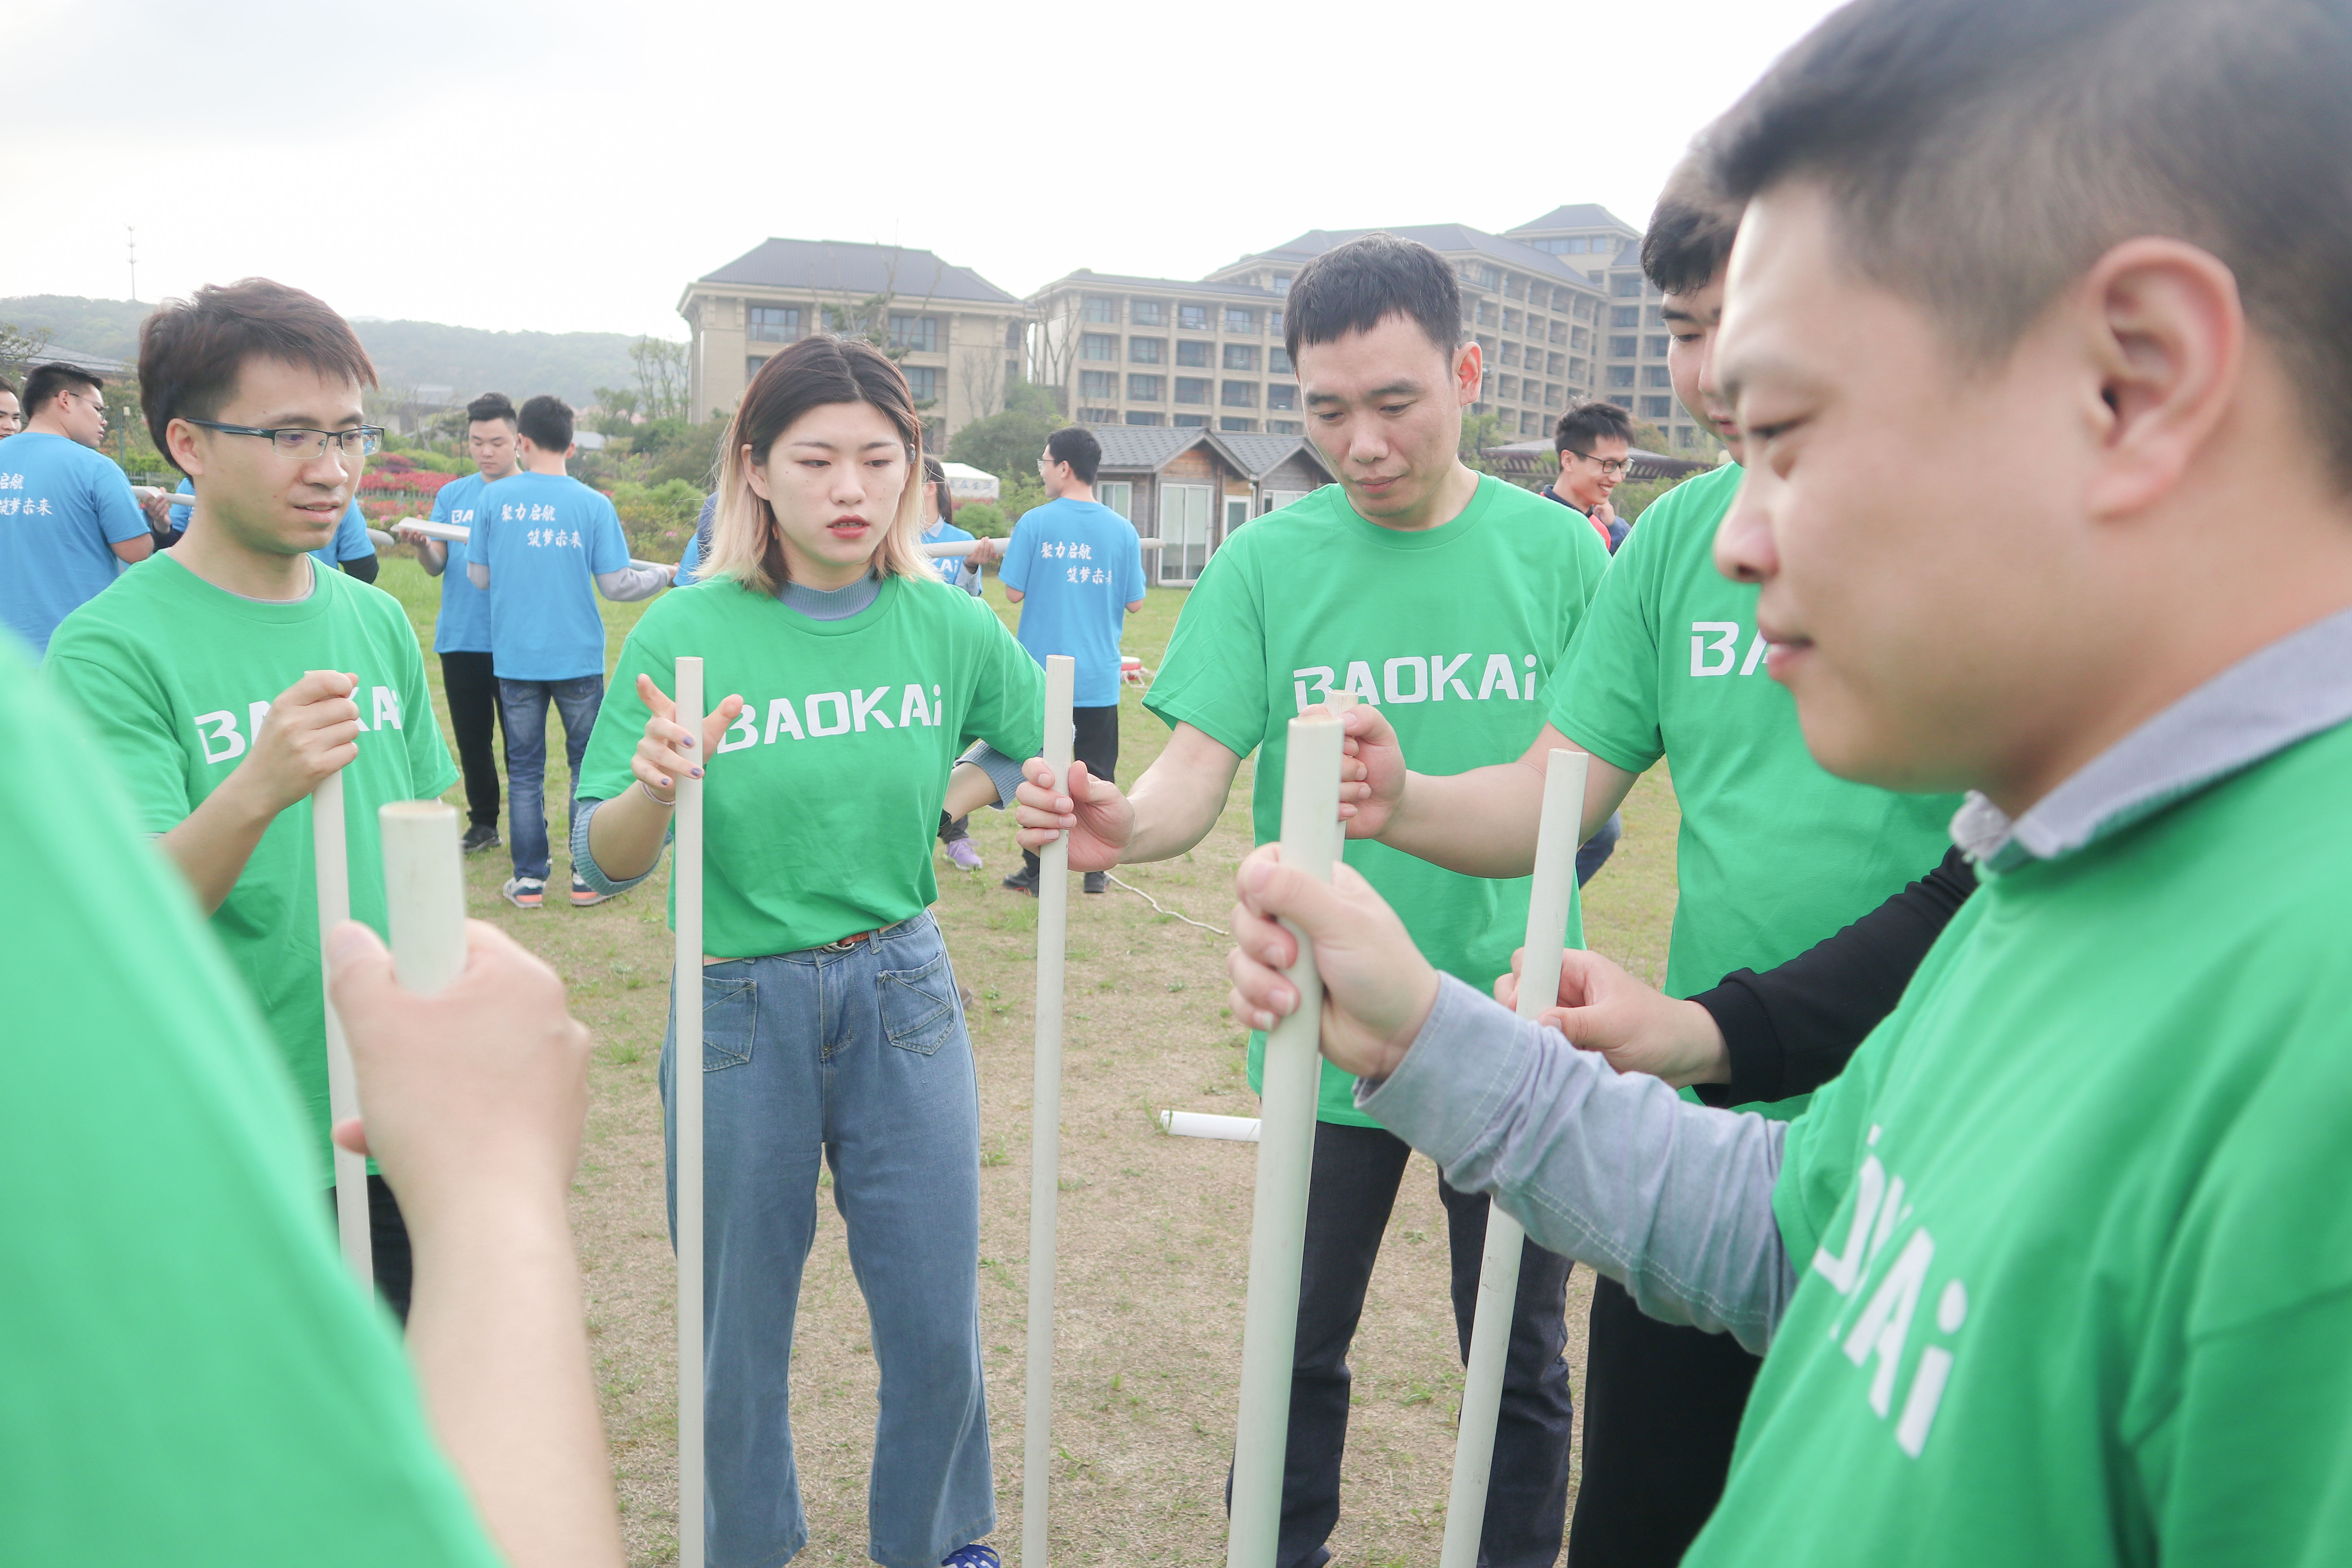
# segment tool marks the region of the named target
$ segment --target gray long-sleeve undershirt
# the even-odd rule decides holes
[[[1394,1074],[1358,1085],[1357,1106],[1435,1161],[1456,1191],[1491,1194],[1539,1246],[1575,1259],[1623,1284],[1647,1316],[1731,1334],[1748,1350],[1762,1354],[1798,1283],[1770,1206],[1786,1124],[1685,1102],[1659,1079],[1615,1072],[1600,1055],[1578,1049],[1555,1030],[1526,1023],[1454,977],[1444,976],[1435,1007]]]
[[[670,584],[672,578],[670,568],[650,563],[594,574],[597,590],[608,602],[624,603],[646,599]],[[467,576],[477,589],[488,590],[492,575],[488,565],[470,560],[467,565]]]

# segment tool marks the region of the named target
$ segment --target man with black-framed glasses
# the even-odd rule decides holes
[[[320,1175],[331,1178],[321,971],[308,800],[328,776],[343,777],[352,916],[383,931],[385,913],[376,813],[384,803],[439,796],[457,777],[436,724],[418,642],[398,601],[313,558],[331,540],[383,432],[363,424],[361,397],[375,374],[347,322],[303,291],[258,279],[205,289],[156,311],[142,327],[140,376],[147,425],[160,451],[196,482],[194,512],[182,541],[66,617],[51,640],[44,673],[87,716],[140,812],[140,826],[176,864],[257,1002],[308,1106]],[[410,1271],[406,1229],[388,1186],[369,1176],[376,1280],[391,1307],[405,1314]]]
[[[23,637],[38,658],[64,617],[110,585],[126,564],[144,560],[155,550],[151,528],[121,469],[98,449],[108,429],[101,377],[73,365],[52,362],[37,367],[27,377],[21,401],[28,417],[0,459],[0,620]]]
[[[1615,514],[1610,497],[1629,468],[1634,425],[1624,410],[1612,404],[1598,401],[1584,403],[1564,414],[1555,427],[1555,447],[1560,467],[1558,479],[1542,494],[1585,515],[1613,554],[1632,526]]]

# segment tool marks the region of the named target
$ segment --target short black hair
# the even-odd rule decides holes
[[[1574,449],[1588,456],[1594,442],[1610,437],[1622,438],[1631,446],[1636,434],[1633,419],[1625,410],[1614,404],[1595,400],[1580,404],[1563,414],[1556,424],[1554,437],[1555,451]]]
[[[543,451],[563,453],[572,446],[576,425],[574,412],[569,404],[554,395],[540,395],[530,398],[521,405],[517,421],[519,435],[530,440]]]
[[[1045,452],[1054,461],[1067,463],[1079,481],[1090,485],[1094,482],[1101,459],[1101,444],[1091,432],[1081,426],[1073,426],[1055,430],[1047,437]]]
[[[1641,265],[1648,281],[1664,294],[1689,294],[1704,288],[1723,271],[1735,238],[1743,205],[1726,197],[1715,184],[1707,159],[1696,153],[1687,155],[1668,177],[1640,246]]]
[[[39,365],[28,374],[20,402],[23,413],[28,419],[59,394],[78,385],[103,391],[105,383],[100,375],[66,363],[52,362]]]
[[[503,419],[511,427],[519,427],[519,416],[514,405],[505,394],[498,392],[487,392],[471,400],[466,406],[466,416],[468,424]]]
[[[1854,0],[1787,52],[1705,136],[1714,183],[1735,202],[1791,180],[1819,184],[1834,205],[1842,248],[1860,275],[1921,303],[1973,364],[1999,362],[2049,302],[2118,242],[2154,233],[2206,248],[2232,271],[2251,325],[2281,359],[2340,486],[2352,490],[2352,5],[2330,0]]]
[[[5,374],[0,374],[0,393],[5,393],[11,395],[16,395],[18,392],[17,386]]]
[[[1337,247],[1310,261],[1295,278],[1286,299],[1285,346],[1294,365],[1303,345],[1333,342],[1351,332],[1369,331],[1391,315],[1403,315],[1417,324],[1442,353],[1450,356],[1462,342],[1460,289],[1454,268],[1430,246],[1381,232],[1370,232]]]
[[[243,366],[250,359],[274,360],[372,388],[378,383],[371,360],[348,322],[324,302],[305,291],[265,279],[249,278],[233,284],[200,286],[189,299],[168,301],[145,319],[141,330],[139,379],[143,415],[156,449],[171,460],[166,431],[173,418],[211,419],[236,393]]]

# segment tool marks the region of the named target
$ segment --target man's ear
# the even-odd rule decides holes
[[[2091,367],[2097,383],[2097,405],[2091,410],[2099,449],[2087,499],[2095,516],[2114,516],[2139,510],[2160,499],[2205,452],[2239,398],[2247,334],[2242,303],[2231,271],[2209,251],[2176,239],[2140,237],[2117,245],[2096,261],[2078,287],[2075,301],[2088,330]]]
[[[1464,343],[1455,351],[1453,368],[1458,405],[1465,409],[1478,399],[1483,381],[1482,352],[1476,342],[1473,340]]]
[[[165,437],[168,453],[178,468],[192,479],[202,476],[205,468],[203,446],[199,443],[197,428],[184,419],[176,416],[167,423]]]

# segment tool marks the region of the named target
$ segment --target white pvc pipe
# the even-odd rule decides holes
[[[423,519],[409,518],[397,521],[395,527],[404,534],[453,543],[466,543],[470,538],[470,531],[467,526],[436,522]],[[674,572],[674,565],[632,558],[629,563],[632,568],[642,569],[650,567],[667,572]],[[395,536],[371,528],[371,538],[381,536],[380,549],[400,542]]]
[[[466,903],[457,809],[446,801],[421,800],[389,803],[379,808],[389,936],[396,978],[406,990],[427,996],[444,989],[462,974],[467,956]]]
[[[327,973],[326,947],[332,931],[350,917],[350,885],[342,776],[339,771],[317,786],[310,801],[323,990]],[[335,1144],[332,1154],[339,1239],[345,1264],[365,1288],[373,1285],[372,1228],[365,1159]],[[330,995],[324,1003],[323,1016],[329,1080],[331,1125],[360,1114],[355,1077],[341,1024]]]
[[[1039,850],[1038,908],[1033,1116],[1032,1178],[1022,1542],[1022,1568],[1045,1568],[1048,1561],[1048,1505],[1052,1440],[1054,1312],[1068,880],[1068,844],[1066,833]],[[1075,660],[1056,654],[1046,658],[1043,754],[1058,787],[1066,788],[1074,752],[1073,709]]]
[[[706,1546],[704,1388],[703,911],[704,827],[702,781],[683,773],[676,777],[672,885],[675,906],[675,946],[673,984],[676,1147],[677,1402],[679,1456],[678,1561],[682,1568],[703,1568]],[[704,717],[703,659],[682,656],[675,661],[676,721],[697,740],[690,760],[707,767],[701,743]]]
[[[1310,943],[1296,928],[1299,958],[1286,973],[1300,999],[1296,1011],[1271,1030],[1265,1053],[1250,1266],[1229,1523],[1227,1568],[1274,1568],[1279,1526],[1304,1236],[1320,1074],[1319,1021],[1322,990]],[[1328,882],[1340,848],[1337,812],[1343,726],[1336,717],[1318,713],[1288,721],[1280,838],[1282,860]]]
[[[981,542],[977,540],[923,542],[919,546],[920,552],[929,558],[963,558],[974,553]],[[1140,548],[1148,552],[1162,548],[1164,541],[1153,537],[1139,541]]]
[[[1163,1130],[1172,1135],[1255,1143],[1259,1141],[1261,1123],[1259,1119],[1172,1110],[1160,1112],[1160,1123]]]
[[[1490,1202],[1441,1555],[1439,1568],[1477,1568],[1502,1385],[1525,1237],[1523,1226]],[[1580,752],[1555,748],[1549,754],[1516,1012],[1522,1021],[1533,1021],[1555,1003],[1575,874],[1589,757]]]

